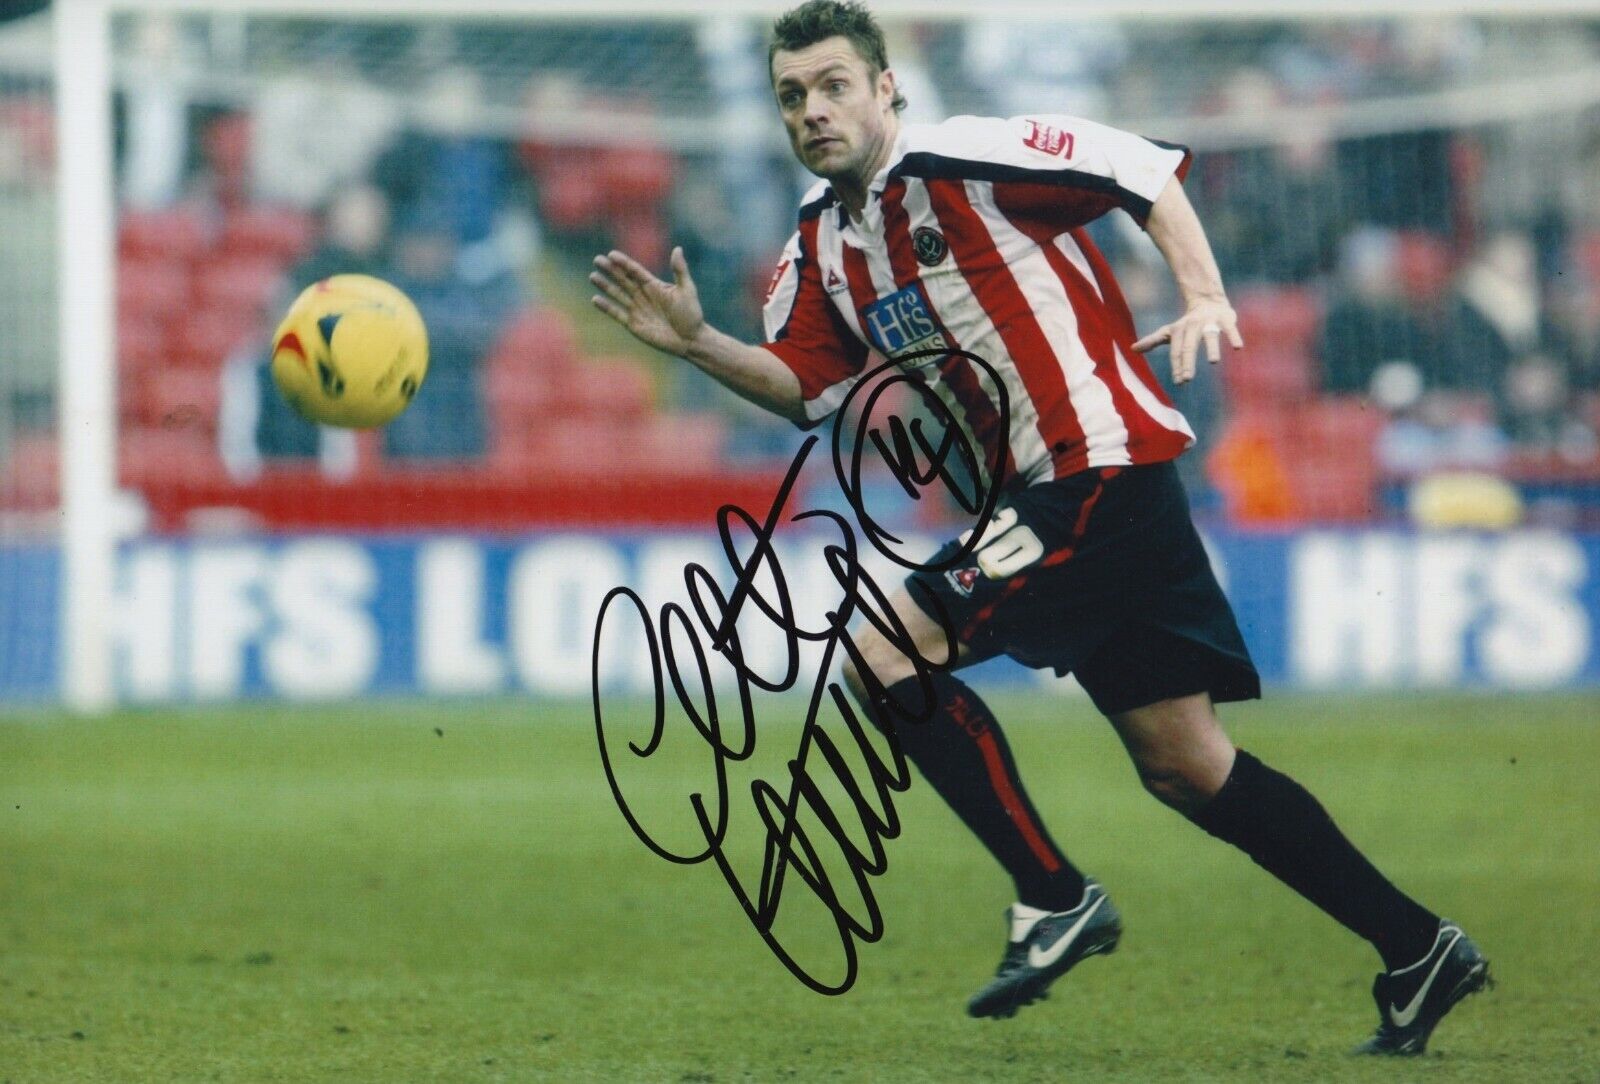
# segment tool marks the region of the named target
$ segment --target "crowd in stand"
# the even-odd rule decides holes
[[[485,369],[518,320],[549,305],[530,287],[541,261],[578,276],[591,253],[616,244],[659,266],[671,244],[685,245],[712,320],[745,338],[758,336],[760,296],[806,178],[756,135],[689,154],[648,136],[654,108],[636,84],[663,61],[657,41],[610,84],[567,70],[535,70],[505,93],[506,75],[477,63],[496,38],[469,47],[472,30],[383,42],[424,54],[403,94],[362,66],[383,26],[313,35],[295,68],[256,82],[249,101],[216,105],[176,76],[196,43],[171,19],[138,22],[119,104],[119,188],[125,220],[184,209],[211,223],[256,206],[302,215],[313,224],[236,340],[214,360],[220,391],[214,441],[234,478],[253,478],[274,458],[316,458],[333,474],[353,469],[354,444],[299,422],[270,390],[262,331],[305,284],[344,270],[391,278],[416,300],[430,329],[432,365],[424,396],[381,437],[386,460],[483,461],[502,439]],[[1192,485],[1230,492],[1228,448],[1242,423],[1260,423],[1247,447],[1292,457],[1270,434],[1305,403],[1359,404],[1375,422],[1344,427],[1380,471],[1407,476],[1445,467],[1501,468],[1526,452],[1573,464],[1595,460],[1600,379],[1600,220],[1592,209],[1600,141],[1586,143],[1565,190],[1505,199],[1508,149],[1467,128],[1411,128],[1336,139],[1310,121],[1281,135],[1205,149],[1188,183],[1240,308],[1265,314],[1237,374],[1173,390],[1215,456],[1189,456]],[[918,109],[935,113],[1048,108],[1112,121],[1190,111],[1236,117],[1449,87],[1497,48],[1468,21],[1281,25],[1217,36],[1218,63],[1155,80],[1150,49],[1192,53],[1198,28],[1135,44],[1113,23],[937,25],[891,43]],[[765,122],[764,52],[756,29],[708,18],[688,37],[700,72],[710,122],[733,134]],[[1093,228],[1115,263],[1141,326],[1162,321],[1176,301],[1151,249],[1114,215]],[[781,455],[793,444],[785,429],[746,412],[727,431],[730,463]],[[654,378],[667,406],[739,408],[678,365]],[[542,120],[572,114],[614,117],[641,134],[635,142],[551,135]],[[527,119],[520,137],[484,120],[493,98]],[[589,43],[629,46],[627,27]],[[1581,58],[1597,53],[1593,34],[1571,44]]]

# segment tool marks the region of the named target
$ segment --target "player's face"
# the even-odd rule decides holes
[[[894,81],[888,70],[875,74],[846,37],[832,37],[797,51],[780,51],[773,56],[772,75],[777,101],[795,154],[807,169],[822,178],[868,180],[866,172],[877,162],[887,139]]]

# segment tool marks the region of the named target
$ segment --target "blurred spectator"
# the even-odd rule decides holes
[[[1590,240],[1596,265],[1593,271],[1586,269],[1581,258],[1572,260],[1571,273],[1562,273],[1545,286],[1546,318],[1551,343],[1559,347],[1568,362],[1572,386],[1580,392],[1600,392],[1600,233]]]
[[[1506,438],[1487,416],[1480,415],[1471,403],[1458,396],[1427,390],[1422,373],[1410,362],[1399,361],[1383,363],[1372,375],[1370,397],[1388,416],[1374,448],[1379,465],[1387,473],[1412,476],[1448,469],[1492,469],[1503,461],[1508,450]]]
[[[1436,377],[1444,387],[1486,390],[1501,388],[1514,358],[1542,348],[1545,339],[1535,249],[1530,236],[1519,230],[1500,230],[1490,236],[1459,275],[1446,333],[1448,356]]]
[[[1411,362],[1431,387],[1439,361],[1435,338],[1404,304],[1397,264],[1398,242],[1393,232],[1369,227],[1355,231],[1345,238],[1340,248],[1339,275],[1323,327],[1320,350],[1323,391],[1334,393],[1363,392],[1381,363],[1400,360]]]
[[[48,427],[56,364],[55,262],[57,257],[54,230],[56,212],[55,187],[46,163],[33,159],[28,152],[26,134],[10,125],[0,125],[0,239],[0,327],[7,329],[4,357],[0,362],[0,461],[8,455],[12,425]]]
[[[1572,462],[1588,462],[1595,457],[1597,449],[1596,435],[1582,416],[1565,368],[1557,359],[1544,354],[1534,353],[1518,358],[1508,369],[1498,399],[1501,426],[1514,444],[1526,451],[1557,456]]]
[[[1051,19],[1017,20],[984,15],[968,21],[963,61],[967,75],[976,85],[991,87],[996,110],[1003,116],[1048,112],[1104,120],[1110,111],[1105,86],[1126,61],[1130,49],[1125,34],[1116,22],[1106,19]]]
[[[1208,230],[1226,280],[1231,283],[1250,282],[1303,283],[1331,270],[1338,238],[1343,231],[1343,187],[1333,164],[1333,146],[1322,133],[1310,128],[1298,131],[1293,139],[1269,147],[1227,154],[1205,171],[1205,188],[1217,188],[1215,209],[1208,217]]]
[[[384,191],[398,215],[416,214],[446,224],[456,244],[470,246],[489,240],[495,229],[497,217],[506,200],[511,175],[506,144],[479,134],[484,106],[480,76],[467,66],[448,66],[435,73],[419,94],[419,107],[411,125],[381,155],[374,168],[373,179]]]
[[[366,82],[339,31],[316,38],[304,65],[266,84],[255,103],[250,147],[253,191],[256,199],[310,210],[325,205],[337,191],[364,178],[379,151],[391,140],[399,120],[391,98]]]
[[[410,408],[384,430],[384,450],[389,457],[427,459],[466,459],[479,457],[485,449],[486,426],[481,391],[481,367],[504,322],[522,300],[516,278],[505,270],[485,283],[471,280],[461,274],[455,221],[440,208],[424,205],[402,219],[394,243],[395,263],[389,278],[415,302],[428,329],[430,361],[424,385]]]
[[[290,299],[311,284],[336,274],[352,273],[382,276],[388,263],[389,205],[382,192],[370,185],[361,185],[338,192],[326,212],[321,242],[315,250],[289,273]]]
[[[126,153],[123,168],[122,199],[129,208],[150,209],[165,207],[178,200],[182,193],[189,150],[188,84],[189,56],[182,25],[175,16],[151,12],[140,17],[135,27],[124,98]]]
[[[721,184],[722,193],[703,192],[700,198],[715,199],[725,218],[729,207],[739,207],[739,228],[730,231],[727,242],[738,249],[742,272],[748,274],[771,261],[794,227],[794,204],[786,197],[766,138],[774,106],[764,42],[758,28],[752,22],[723,15],[706,15],[696,24],[697,44],[705,62],[703,71],[716,97],[718,141],[715,156],[716,175]],[[686,180],[702,175],[706,170],[687,172]]]

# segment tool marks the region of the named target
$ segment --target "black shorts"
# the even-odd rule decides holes
[[[1191,518],[1187,498],[1173,463],[1092,470],[1017,491],[1003,499],[982,548],[951,569],[913,573],[908,583],[912,596],[937,620],[945,620],[976,662],[1004,654],[1028,666],[1073,674],[1107,716],[1173,698],[1207,691],[1215,702],[1258,698],[1260,679]],[[951,541],[938,554],[940,562],[957,552],[960,544]]]

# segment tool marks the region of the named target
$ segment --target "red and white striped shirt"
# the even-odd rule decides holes
[[[1031,485],[1093,467],[1154,463],[1173,459],[1194,442],[1194,434],[1135,350],[1133,319],[1106,262],[1081,227],[1113,208],[1122,207],[1142,225],[1166,182],[1187,172],[1189,152],[1074,117],[1044,115],[1006,119],[969,117],[903,128],[889,164],[873,181],[861,222],[852,221],[826,181],[809,191],[769,291],[764,313],[769,349],[799,377],[807,420],[815,425],[839,406],[875,351],[888,359],[925,351],[962,350],[988,361],[1005,384],[1010,431],[1000,432],[993,378],[965,358],[937,353],[911,362],[991,464],[1005,460],[1007,481]]]

